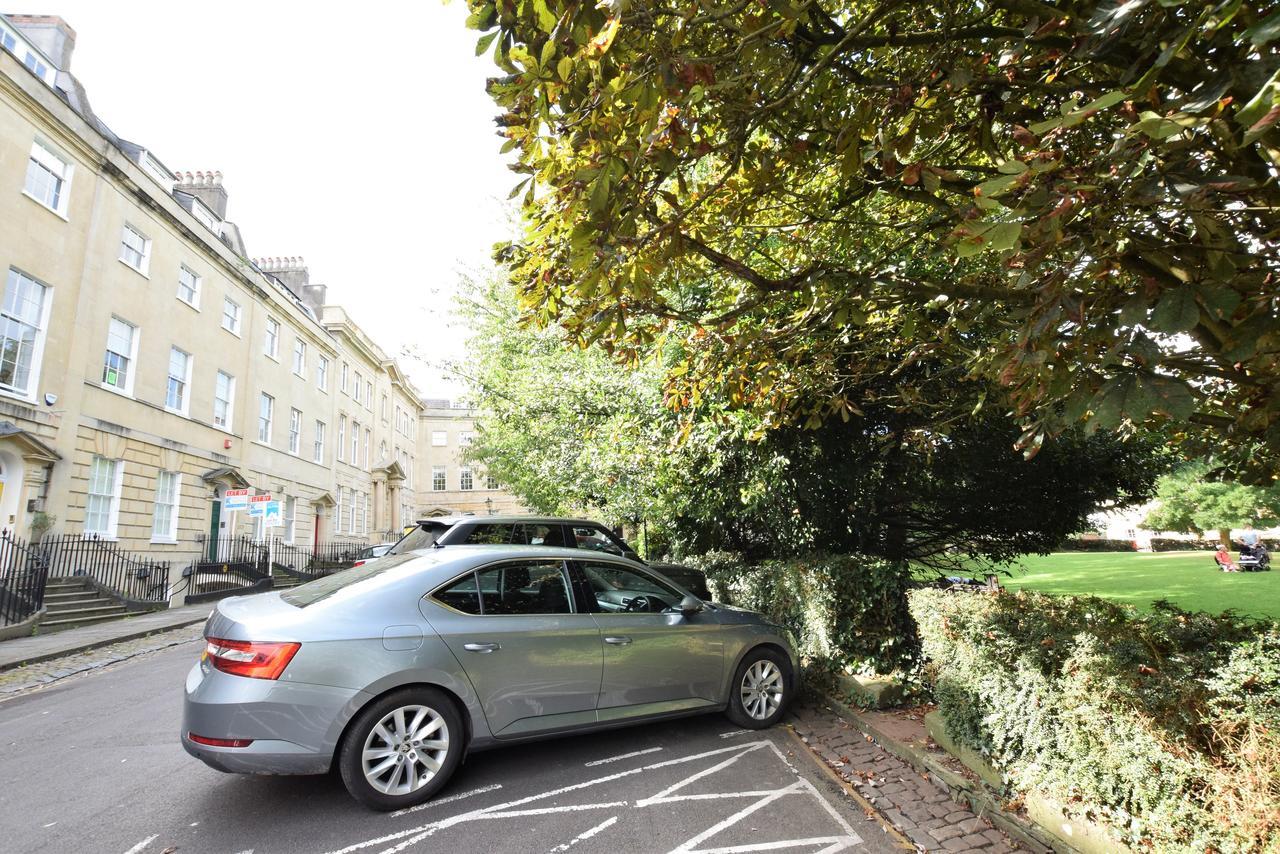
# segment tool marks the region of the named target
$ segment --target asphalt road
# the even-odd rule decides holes
[[[348,797],[337,777],[251,777],[221,774],[188,756],[178,743],[183,678],[201,648],[193,641],[0,702],[0,850],[8,852],[229,852],[452,852],[736,852],[740,851],[887,852],[899,850],[878,821],[872,820],[828,778],[785,728],[756,732],[738,731],[722,716],[709,716],[473,754],[435,800],[402,815],[367,812]]]

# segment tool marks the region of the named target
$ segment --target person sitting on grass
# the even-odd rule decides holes
[[[1215,560],[1222,572],[1240,572],[1239,567],[1232,559],[1225,546],[1220,545],[1215,555]]]

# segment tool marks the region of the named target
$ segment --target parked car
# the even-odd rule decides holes
[[[384,543],[370,546],[357,553],[355,560],[354,566],[361,566],[370,561],[384,556],[393,548],[396,543],[392,542]]]
[[[785,631],[756,613],[705,603],[642,564],[613,555],[573,549],[509,545],[429,548],[392,554],[364,568],[346,570],[291,589],[220,600],[205,626],[206,650],[186,678],[182,741],[186,751],[218,770],[247,773],[320,774],[336,767],[353,798],[375,810],[401,809],[424,802],[445,784],[467,752],[534,739],[721,710],[740,728],[763,729],[779,720],[796,687],[797,662]]]
[[[580,519],[511,515],[507,516],[454,516],[424,519],[397,544],[392,553],[411,551],[431,545],[445,546],[467,544],[513,544],[569,547],[617,555],[639,561],[639,556],[626,542],[600,523]],[[704,574],[697,569],[671,564],[650,564],[656,569],[703,600],[711,599]]]

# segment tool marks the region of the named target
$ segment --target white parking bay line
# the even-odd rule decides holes
[[[614,816],[586,831],[568,842],[557,846],[551,850],[550,854],[558,854],[567,850],[578,843],[591,838],[612,825],[618,821],[618,817]]]
[[[584,767],[592,767],[611,763],[631,758],[656,752],[663,750],[662,746],[632,752],[617,756],[585,763]]]
[[[137,854],[145,849],[158,838],[158,834],[147,837],[124,853],[126,854]]]
[[[457,801],[477,795],[497,790],[502,788],[502,784],[496,784],[476,789],[451,795],[446,797],[434,799],[422,804],[390,813],[389,817],[394,818],[426,809]]]
[[[752,730],[740,729],[737,730],[726,732],[719,735],[722,739],[750,733],[753,732]]]

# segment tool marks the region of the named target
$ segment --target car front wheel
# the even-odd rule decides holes
[[[786,656],[774,649],[760,648],[748,653],[739,665],[731,687],[731,694],[726,714],[737,725],[751,729],[761,729],[771,726],[781,718],[789,702],[792,682],[791,666]]]
[[[405,808],[425,802],[445,784],[461,760],[464,748],[461,716],[452,700],[441,691],[430,688],[410,688],[389,694],[362,710],[348,731],[339,754],[339,769],[346,788],[357,801],[372,809],[386,811]]]

